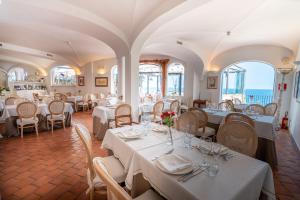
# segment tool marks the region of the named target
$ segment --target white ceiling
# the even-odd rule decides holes
[[[27,63],[44,68],[60,63],[81,66],[91,61],[114,57],[119,49],[123,50],[130,47],[135,40],[143,31],[152,26],[146,38],[142,54],[156,54],[168,55],[187,60],[201,60],[205,63],[209,63],[216,55],[233,48],[249,45],[274,45],[284,47],[296,52],[300,41],[300,1],[296,0],[193,0],[186,1],[180,0],[44,0],[2,0],[0,7],[0,42],[4,43],[0,55],[0,65],[7,66],[11,60],[12,65],[16,63]],[[183,41],[183,45],[176,45],[177,40]],[[46,53],[53,54],[52,58],[47,58]],[[227,35],[228,30],[231,34]]]

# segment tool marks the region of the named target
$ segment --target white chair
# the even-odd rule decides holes
[[[78,111],[78,107],[79,109],[81,106],[83,111],[87,110],[88,112],[90,103],[90,98],[88,94],[86,94],[85,96],[84,94],[83,100],[79,101],[77,101],[76,106],[76,111]]]
[[[96,192],[102,194],[103,194],[103,190],[105,189],[105,185],[101,178],[96,174],[93,165],[93,157],[94,159],[92,148],[92,141],[91,136],[89,132],[85,126],[81,124],[76,124],[75,127],[76,132],[80,138],[83,144],[87,154],[87,162],[88,166],[87,171],[87,179],[89,187],[87,192],[89,192],[90,196],[90,200],[93,200],[94,194]],[[100,160],[105,164],[107,171],[110,175],[117,183],[121,183],[125,181],[126,175],[124,171],[124,167],[123,166],[118,159],[113,156],[110,156],[106,157],[98,157],[97,160]]]
[[[21,130],[21,138],[23,138],[23,130],[24,128],[28,128],[35,127],[36,134],[38,137],[38,118],[36,117],[37,109],[37,105],[31,102],[23,102],[19,104],[18,105],[16,109],[19,117],[19,119],[17,119],[17,125],[18,131]]]
[[[103,181],[106,184],[107,188],[107,200],[113,200],[111,199],[118,200],[132,200],[132,199],[129,195],[115,180],[110,174],[108,169],[107,168],[105,163],[102,158],[97,157],[93,159],[93,165],[96,173]],[[157,194],[157,193],[150,189],[136,198],[133,199],[136,200],[163,200],[163,198]]]
[[[51,126],[52,135],[53,133],[54,124],[62,124],[64,129],[65,129],[65,116],[64,114],[65,102],[60,100],[54,100],[50,102],[48,106],[48,109],[50,113],[51,114],[47,116],[47,128],[49,129],[49,124],[48,122],[50,122]]]

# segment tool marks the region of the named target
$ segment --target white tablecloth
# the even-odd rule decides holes
[[[236,156],[227,161],[218,158],[219,172],[215,177],[210,177],[203,173],[199,174],[188,181],[184,183],[177,181],[178,176],[166,174],[158,169],[152,159],[156,156],[161,155],[172,147],[166,144],[166,135],[162,134],[159,138],[159,133],[150,132],[145,136],[138,140],[124,141],[116,135],[118,131],[126,131],[124,127],[123,129],[115,129],[107,131],[102,146],[106,148],[111,149],[124,165],[128,172],[126,180],[126,186],[131,189],[134,175],[141,173],[159,193],[168,199],[177,200],[201,199],[210,200],[216,200],[220,199],[225,200],[251,200],[258,199],[261,191],[268,191],[270,199],[275,193],[272,173],[271,169],[267,163],[254,159],[236,152],[231,152]],[[187,157],[196,164],[200,163],[204,156],[197,149],[189,150],[183,147],[182,137],[182,133],[177,132],[174,141],[175,153]],[[199,144],[200,140],[193,137],[193,144]],[[137,126],[133,126],[134,129],[141,129]]]
[[[115,156],[118,157],[125,168],[126,172],[128,170],[131,160],[132,157],[135,151],[154,146],[162,143],[166,143],[168,136],[167,132],[165,133],[157,133],[153,131],[152,132],[152,128],[157,127],[163,127],[159,125],[154,123],[150,123],[152,124],[149,127],[149,133],[148,135],[141,138],[141,139],[129,141],[126,142],[117,135],[118,132],[123,132],[127,130],[132,130],[132,127],[134,127],[134,130],[140,132],[145,133],[146,128],[142,125],[129,126],[120,128],[112,129],[108,129],[103,140],[102,144],[102,148],[104,148],[109,149],[113,151]],[[182,136],[178,131],[173,130],[173,138],[175,139]]]
[[[5,100],[0,100],[0,110],[3,110],[5,106]]]
[[[17,105],[6,105],[3,112],[3,118],[8,118],[14,116],[18,116],[17,109],[16,111]],[[45,116],[50,113],[48,109],[48,105],[45,103],[40,103],[42,104],[38,104],[38,107],[37,114],[41,114],[41,115]],[[71,104],[69,103],[65,103],[65,112],[67,112],[71,114],[73,113],[73,109]]]
[[[102,124],[107,123],[108,119],[114,119],[115,117],[115,113],[114,115],[115,109],[115,107],[98,106],[94,108],[92,115],[93,117],[95,116],[101,119],[100,120],[100,121]]]
[[[81,96],[69,96],[67,97],[67,101],[69,101],[75,103],[78,101],[80,101],[84,98]]]
[[[268,139],[273,141],[275,138],[274,132],[274,128],[275,118],[272,116],[265,116],[259,115],[261,116],[252,116],[253,119],[255,123],[255,127],[257,135],[262,138]],[[210,112],[209,110],[205,109],[208,115],[208,122],[216,124],[220,124],[223,122],[222,121],[229,112],[220,111],[216,112]]]

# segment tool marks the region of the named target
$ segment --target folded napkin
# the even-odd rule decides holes
[[[156,127],[152,129],[152,131],[157,132],[163,132],[161,133],[167,132],[167,129],[164,127]]]
[[[228,149],[228,148],[222,145],[217,144],[213,144],[212,147],[212,149],[210,145],[212,145],[207,143],[203,143],[196,146],[196,148],[197,148],[201,151],[205,151],[203,152],[208,153],[221,154],[219,155],[226,153]]]
[[[122,138],[132,139],[137,138],[141,136],[141,133],[134,131],[126,131],[118,133],[118,136]]]
[[[192,167],[192,163],[191,161],[184,158],[178,155],[174,154],[168,154],[170,155],[165,155],[157,159],[157,161],[162,168],[167,172],[171,173],[175,173],[182,170],[187,168]]]

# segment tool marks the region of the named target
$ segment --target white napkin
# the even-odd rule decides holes
[[[157,161],[163,169],[170,173],[174,173],[190,167],[192,167],[192,162],[178,155],[174,154],[169,154],[171,155],[165,155],[157,159]]]
[[[217,144],[213,144],[212,146],[212,150],[210,145],[212,144],[204,143],[202,143],[197,146],[198,149],[203,150],[207,152],[213,151],[212,152],[215,154],[221,154],[225,153],[228,149],[228,148],[222,145]]]
[[[122,138],[132,139],[137,138],[141,136],[141,133],[134,131],[128,131],[124,132],[120,132],[119,131],[118,136]]]
[[[163,132],[161,133],[167,132],[167,129],[164,127],[156,127],[152,129],[152,131],[157,132]]]

